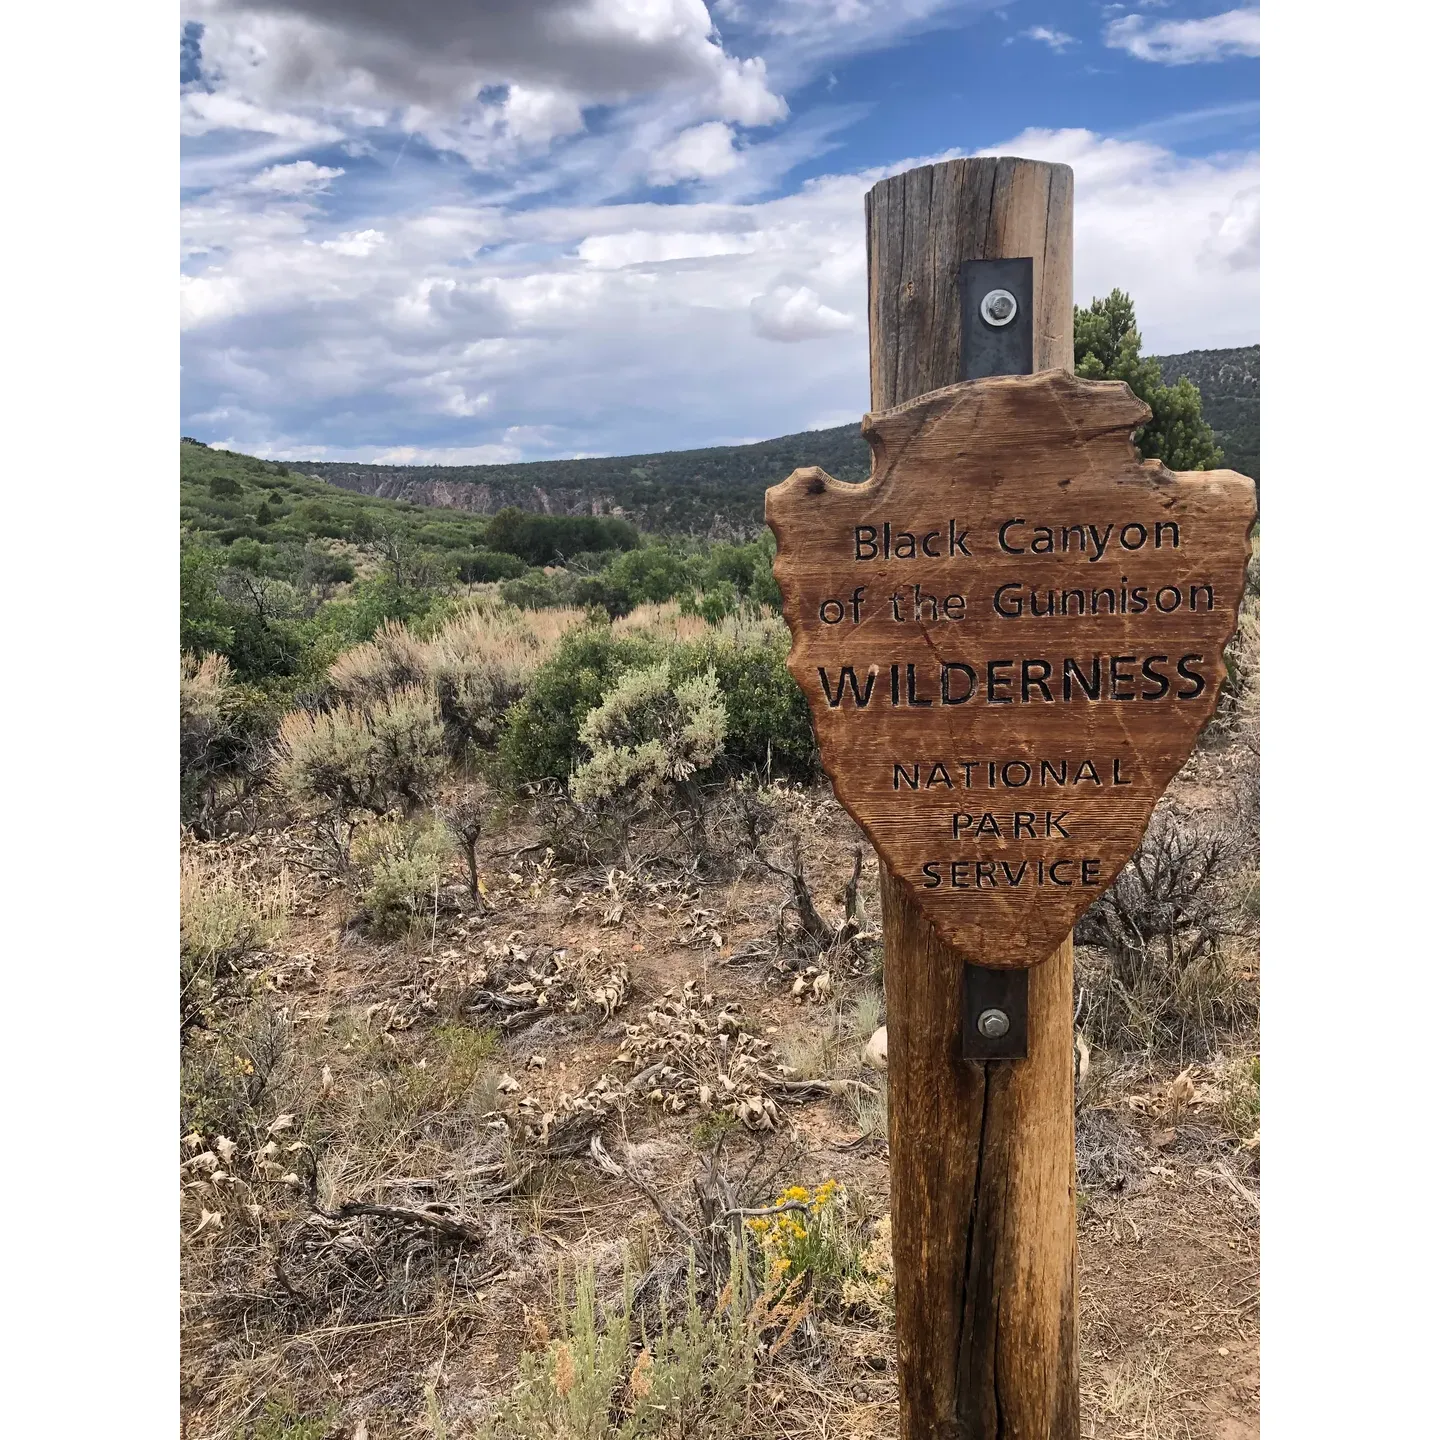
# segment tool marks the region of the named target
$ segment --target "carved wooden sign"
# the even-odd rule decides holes
[[[861,428],[873,451],[872,476],[861,484],[839,483],[815,467],[797,470],[766,494],[766,518],[778,541],[775,569],[793,642],[788,664],[811,707],[824,768],[841,800],[943,939],[974,964],[1009,968],[1036,965],[1048,956],[1137,848],[1152,809],[1213,713],[1225,673],[1223,652],[1236,627],[1255,512],[1254,482],[1229,470],[1173,474],[1156,461],[1139,461],[1129,436],[1151,413],[1122,382],[1094,382],[1053,371],[961,383],[865,419]]]

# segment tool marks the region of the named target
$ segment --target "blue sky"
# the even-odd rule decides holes
[[[1081,302],[1118,284],[1134,296],[1149,352],[1252,343],[1259,338],[1258,9],[1196,0],[995,4],[980,0],[572,0],[187,0],[181,41],[183,310],[182,433],[279,458],[466,463],[636,452],[732,442],[856,420],[867,404],[863,194],[881,175],[941,157],[1001,152],[1069,162],[1076,171],[1076,296]]]

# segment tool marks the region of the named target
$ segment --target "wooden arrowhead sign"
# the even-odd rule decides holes
[[[872,476],[861,484],[839,483],[817,468],[798,469],[766,495],[766,518],[778,541],[775,569],[793,642],[788,666],[810,702],[824,768],[838,796],[942,938],[972,964],[1021,968],[1045,961],[1139,845],[1149,816],[1214,711],[1225,672],[1223,652],[1236,627],[1256,507],[1253,481],[1228,470],[1177,474],[1137,456],[1129,437],[1151,414],[1123,383],[1087,381],[1052,370],[962,383],[865,419],[861,428],[873,451]]]

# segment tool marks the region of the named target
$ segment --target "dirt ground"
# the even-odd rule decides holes
[[[791,1185],[838,1180],[867,1224],[889,1211],[884,1119],[864,1103],[884,1082],[859,1059],[879,1007],[876,859],[864,848],[858,939],[820,967],[775,936],[788,882],[757,866],[714,880],[661,860],[637,875],[553,865],[539,848],[488,851],[486,913],[476,916],[459,882],[438,897],[429,927],[381,944],[357,929],[345,888],[308,867],[301,831],[262,831],[246,839],[192,847],[199,858],[273,876],[283,865],[296,891],[290,929],[243,977],[250,1001],[194,1045],[243,1058],[257,1049],[226,1038],[265,1011],[286,1025],[293,1058],[248,1113],[249,1135],[220,1136],[198,1125],[182,1148],[184,1434],[192,1440],[468,1437],[553,1325],[556,1271],[586,1260],[613,1287],[626,1261],[675,1251],[674,1218],[694,1224],[695,1190],[719,1136],[697,1103],[639,1097],[603,1115],[603,1146],[622,1173],[608,1173],[585,1145],[566,1154],[575,1101],[616,1068],[629,1032],[662,1002],[692,996],[696,1015],[730,1014],[799,1077],[767,1128],[730,1127],[717,1162],[755,1204]],[[1111,1440],[1241,1440],[1258,1434],[1258,1156],[1226,1121],[1222,1060],[1188,1067],[1192,1096],[1173,1102],[1174,1063],[1095,1052],[1079,1110],[1082,1433]],[[757,1384],[754,1436],[893,1436],[897,1430],[892,1327],[886,1313],[816,1315]],[[828,920],[839,917],[859,833],[825,790],[790,790],[775,802],[800,846],[817,904]],[[567,965],[578,955],[598,988],[625,966],[619,1002],[531,1012],[476,1008],[496,977]],[[401,1086],[430,1085],[455,1028],[499,1027],[499,1048],[467,1079],[394,1109]],[[437,1207],[468,1229],[464,1239],[358,1206]],[[809,1078],[836,1081],[829,1091],[804,1092]]]

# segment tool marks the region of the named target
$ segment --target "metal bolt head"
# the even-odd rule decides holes
[[[1010,1018],[1004,1011],[996,1008],[990,1008],[982,1012],[977,1019],[977,1030],[987,1039],[996,1040],[1007,1034],[1011,1026]]]
[[[1002,327],[1014,320],[1019,308],[1017,298],[1006,289],[996,289],[988,292],[982,299],[980,305],[981,318],[989,325],[996,328]]]

